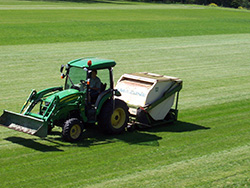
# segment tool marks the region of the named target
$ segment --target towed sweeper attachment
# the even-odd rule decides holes
[[[169,122],[177,121],[178,111],[177,107],[178,105],[179,92],[182,88],[182,80],[178,78],[174,77],[160,75],[151,73],[147,73],[143,72],[143,73],[124,74],[118,81],[116,87],[121,93],[120,99],[125,101],[128,105],[132,123],[139,125],[141,127],[150,127],[155,125],[162,124]],[[173,109],[172,106],[176,103]]]

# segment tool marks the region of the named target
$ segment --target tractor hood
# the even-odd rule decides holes
[[[79,92],[78,90],[74,89],[69,89],[65,90],[55,93],[52,95],[46,98],[45,102],[48,103],[49,103],[53,100],[55,96],[58,96],[60,100],[60,102],[69,102],[74,101],[78,98],[80,93]]]

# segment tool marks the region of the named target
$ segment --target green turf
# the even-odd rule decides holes
[[[228,23],[224,23],[224,28],[217,23],[219,18],[210,20],[210,25],[218,25],[212,33],[202,21],[200,26],[202,32],[190,35],[186,22],[178,27],[183,31],[182,36],[170,34],[155,36],[138,36],[118,39],[108,34],[110,40],[104,37],[101,41],[68,40],[52,43],[41,41],[36,38],[31,42],[27,42],[27,36],[17,45],[9,38],[5,44],[0,46],[0,110],[7,109],[18,112],[32,88],[39,89],[64,84],[60,77],[59,66],[73,59],[85,56],[94,56],[113,59],[117,62],[114,72],[116,81],[123,73],[145,71],[180,77],[184,82],[184,87],[180,94],[179,105],[179,121],[172,125],[158,127],[144,131],[138,131],[115,136],[105,136],[95,129],[91,129],[86,132],[82,141],[76,144],[66,143],[60,139],[60,129],[56,129],[53,134],[46,139],[31,136],[1,127],[0,128],[0,187],[138,187],[250,187],[250,141],[249,137],[250,129],[250,96],[250,70],[249,66],[250,58],[250,34],[248,30],[241,32]],[[131,24],[136,18],[143,22],[148,21],[149,25],[156,24],[167,21],[173,22],[176,17],[184,18],[182,12],[188,11],[195,18],[200,20],[195,11],[206,11],[223,15],[225,20],[233,20],[232,25],[238,23],[240,28],[248,27],[250,18],[249,12],[229,9],[208,9],[201,7],[171,5],[152,5],[153,9],[146,5],[134,5],[134,9],[140,9],[141,16],[126,15]],[[18,7],[10,4],[19,4],[23,8],[35,8],[35,4],[44,7],[54,7],[50,10],[37,10],[45,17],[47,12],[51,11],[54,16],[48,19],[48,25],[52,19],[52,24],[61,19],[55,15],[63,12],[70,7],[85,7],[91,12],[102,7],[113,13],[120,9],[131,11],[132,7],[128,5],[113,5],[63,3],[3,1],[9,8]],[[4,18],[14,16],[18,13],[24,22],[39,22],[40,18],[27,18],[23,15],[26,11],[12,9]],[[114,24],[121,18],[117,11],[117,16],[108,18],[104,16],[103,20]],[[155,13],[154,17],[163,19],[151,21],[145,19],[148,10]],[[94,24],[96,16],[86,15],[85,19]],[[173,17],[161,16],[171,10],[175,13]],[[223,28],[222,33],[216,33],[218,27]],[[77,16],[70,8],[72,19]],[[12,23],[14,29],[20,23]],[[140,27],[133,29],[139,32]],[[242,21],[242,14],[244,18],[246,23]],[[68,28],[62,27],[64,31]]]
[[[190,36],[202,35],[221,34],[248,33],[250,29],[250,25],[249,12],[243,11],[231,11],[227,9],[209,9],[197,6],[187,6],[181,5],[172,7],[165,5],[139,5],[135,4],[121,5],[111,4],[110,6],[97,4],[87,4],[76,3],[80,6],[70,3],[60,3],[56,6],[54,2],[48,8],[45,4],[37,5],[19,5],[18,7],[13,5],[0,5],[0,33],[0,45],[19,44],[29,44],[63,42],[90,41],[118,39],[144,38],[161,37]]]

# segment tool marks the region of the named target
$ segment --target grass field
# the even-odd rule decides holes
[[[227,9],[209,9],[198,6],[194,6],[172,5],[168,6],[156,5],[141,5],[125,3],[119,5],[115,4],[108,5],[104,3],[91,4],[69,3],[53,3],[49,6],[43,2],[35,2],[30,5],[21,0],[20,5],[2,5],[0,4],[0,29],[1,33],[0,40],[0,45],[21,44],[51,43],[60,42],[71,42],[86,41],[107,40],[122,39],[162,37],[189,36],[219,34],[232,34],[249,32],[250,28],[249,19],[249,11],[230,11]]]
[[[250,181],[250,65],[250,11],[199,6],[143,4],[127,2],[99,3],[83,3],[0,0],[0,110],[6,109],[18,112],[33,87],[38,90],[53,86],[60,86],[64,82],[60,79],[59,66],[79,57],[94,56],[114,59],[117,63],[114,72],[116,81],[123,73],[145,71],[180,77],[184,82],[179,101],[179,121],[172,125],[161,126],[144,131],[137,131],[116,136],[105,136],[95,129],[86,132],[82,141],[76,144],[66,143],[61,140],[59,129],[47,138],[43,139],[0,127],[0,187],[136,187],[250,187]]]

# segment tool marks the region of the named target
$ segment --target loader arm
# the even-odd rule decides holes
[[[42,100],[42,98],[48,97],[49,96],[58,91],[62,91],[63,89],[63,87],[53,87],[49,88],[42,90],[38,92],[35,91],[37,90],[32,90],[31,94],[29,96],[23,106],[20,112],[21,113],[25,114],[25,115],[29,114],[37,103]]]

